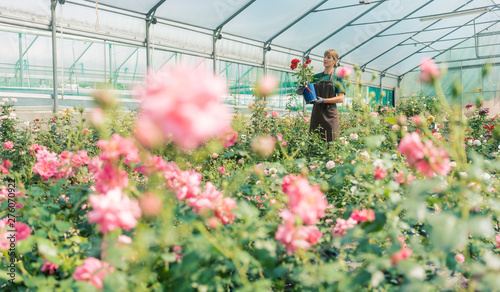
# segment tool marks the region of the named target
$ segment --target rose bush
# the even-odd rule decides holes
[[[379,110],[359,99],[357,109],[341,117],[341,137],[327,146],[318,136],[308,135],[308,117],[296,112],[280,116],[271,113],[264,96],[272,89],[261,90],[248,121],[238,113],[229,125],[214,96],[222,92],[213,85],[211,76],[197,76],[207,87],[192,89],[187,100],[179,100],[175,85],[162,83],[165,75],[190,81],[191,76],[182,69],[151,76],[140,92],[144,100],[165,98],[158,107],[146,103],[136,115],[121,114],[110,93],[95,93],[99,108],[90,128],[82,117],[76,121],[71,110],[46,121],[35,121],[22,125],[16,119],[13,103],[9,100],[2,105],[2,146],[2,175],[0,240],[0,286],[7,291],[228,291],[264,291],[465,290],[494,290],[500,286],[498,215],[500,211],[498,171],[500,164],[497,158],[467,144],[466,136],[483,135],[489,145],[498,147],[500,137],[486,117],[465,121],[458,115],[435,115],[432,122],[425,113],[406,115],[402,108]],[[200,111],[210,127],[210,134],[196,132]],[[170,100],[177,102],[187,111],[172,116]],[[435,73],[429,82],[439,82]]]

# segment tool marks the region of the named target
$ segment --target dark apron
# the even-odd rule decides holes
[[[310,122],[310,131],[319,132],[321,136],[326,142],[330,142],[339,136],[340,131],[339,116],[337,108],[337,104],[328,104],[324,103],[322,104],[314,104],[313,107]],[[322,72],[318,82],[315,85],[316,95],[325,98],[330,98],[336,96],[336,89],[332,82],[333,74],[331,74],[330,81],[321,81],[323,74]]]

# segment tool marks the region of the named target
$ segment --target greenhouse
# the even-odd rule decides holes
[[[500,279],[500,0],[18,0],[0,0],[0,273],[0,291],[499,291]]]

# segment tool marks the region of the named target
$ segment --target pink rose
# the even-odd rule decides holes
[[[49,261],[45,261],[43,264],[42,268],[40,270],[41,272],[45,272],[49,271],[49,275],[50,275],[54,274],[55,270],[59,268],[59,266],[58,266],[53,263]]]
[[[274,89],[278,86],[278,79],[273,75],[267,75],[260,79],[257,86],[256,95],[261,96],[267,96],[271,94]]]
[[[4,143],[4,147],[7,149],[12,149],[14,145],[12,141],[8,141]]]
[[[374,174],[374,178],[377,179],[384,179],[386,177],[387,173],[385,170],[381,169],[375,169]]]
[[[114,271],[114,268],[109,266],[109,263],[103,262],[95,258],[91,257],[84,260],[82,265],[76,268],[73,274],[73,278],[77,281],[87,281],[97,287],[101,291],[103,288],[103,278],[108,274]]]
[[[375,220],[375,215],[372,209],[363,209],[361,210],[354,210],[351,215],[350,218],[357,221],[358,222],[372,221]]]
[[[353,71],[353,68],[349,66],[343,66],[338,70],[337,75],[342,78],[347,78],[352,75]]]
[[[440,77],[440,73],[439,69],[433,59],[429,58],[425,58],[421,61],[420,65],[421,71],[421,80],[425,82],[430,82],[434,79],[436,79]]]
[[[278,115],[279,114],[275,111],[272,111],[271,114],[272,117],[277,117]]]
[[[456,254],[455,257],[456,261],[459,263],[463,263],[465,260],[465,256],[463,254],[459,253],[460,254]]]

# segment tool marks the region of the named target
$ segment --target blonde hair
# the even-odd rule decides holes
[[[328,56],[334,59],[335,63],[334,64],[334,68],[336,68],[338,67],[339,55],[337,51],[332,49],[328,49],[330,50],[326,50],[324,54],[324,57]]]

